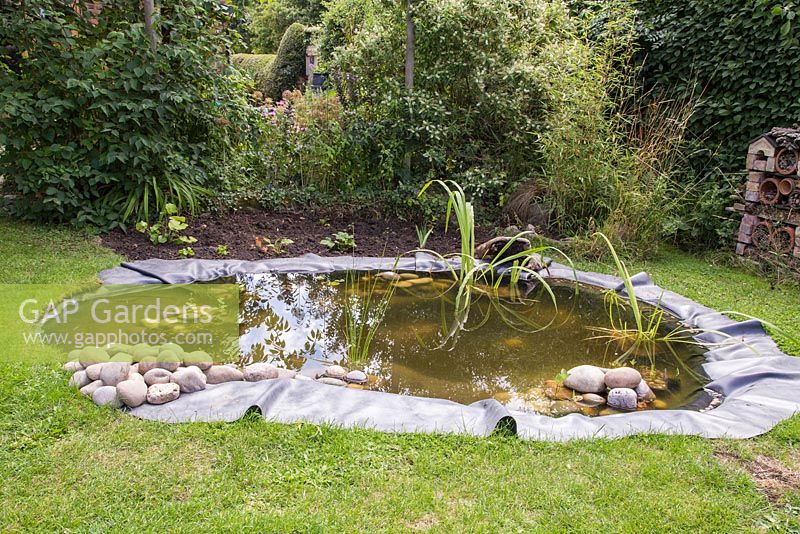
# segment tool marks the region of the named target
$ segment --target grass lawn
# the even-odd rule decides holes
[[[788,479],[800,473],[800,415],[761,437],[742,441],[656,436],[551,444],[496,437],[486,439],[432,435],[389,435],[361,430],[347,431],[304,424],[280,425],[252,417],[232,424],[169,425],[137,420],[117,410],[99,408],[67,387],[65,374],[55,367],[3,362],[0,371],[0,528],[11,531],[102,531],[165,530],[356,531],[367,530],[640,532],[645,531],[800,531],[800,491],[781,491],[778,472]],[[679,252],[668,252],[630,269],[650,271],[659,284],[718,309],[734,309],[762,317],[797,333],[800,314],[800,290],[793,286],[775,289],[744,271],[711,264]],[[0,283],[92,283],[100,269],[112,266],[121,259],[81,234],[0,220]],[[765,482],[755,475],[763,471],[776,473]],[[798,356],[800,348],[785,347]]]

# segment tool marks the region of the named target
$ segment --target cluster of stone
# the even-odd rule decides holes
[[[145,403],[154,404],[164,404],[177,399],[182,394],[204,390],[208,385],[236,381],[252,382],[275,379],[313,380],[312,378],[265,362],[254,363],[246,366],[242,370],[234,364],[216,365],[208,354],[202,351],[186,352],[178,345],[168,344],[156,347],[143,344],[134,346],[116,345],[106,349],[92,347],[74,351],[69,355],[73,358],[62,367],[72,374],[69,384],[94,401],[98,405],[135,408]],[[369,381],[365,372],[357,370],[349,371],[338,365],[331,365],[317,378],[318,382],[333,385],[346,385],[360,388]]]
[[[606,369],[590,365],[581,365],[568,370],[566,378],[561,386],[547,389],[548,395],[566,399],[572,399],[582,406],[594,408],[605,405],[613,409],[623,411],[630,411],[652,407],[664,407],[663,403],[657,401],[656,396],[649,384],[642,377],[639,371],[630,367],[623,367]]]
[[[242,379],[244,373],[231,366],[215,365],[210,355],[203,351],[185,352],[179,345],[167,344],[160,346],[118,344],[106,349],[90,347],[75,351],[70,354],[73,359],[64,365],[65,370],[72,373],[70,384],[99,405],[138,407],[145,403],[162,404],[175,400],[183,393],[189,393],[205,389],[207,385]]]
[[[348,370],[340,365],[330,365],[321,373],[316,378],[317,382],[335,386],[345,386],[356,389],[364,389],[368,383],[370,378],[367,374],[360,370]]]

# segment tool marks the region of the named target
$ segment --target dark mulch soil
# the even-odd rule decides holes
[[[189,220],[189,228],[184,234],[194,236],[199,241],[192,245],[196,258],[220,259],[216,252],[217,245],[227,245],[229,252],[228,259],[257,260],[277,256],[273,253],[261,253],[255,245],[256,236],[266,237],[274,241],[280,238],[287,238],[292,240],[283,256],[295,256],[307,253],[331,256],[349,254],[346,252],[332,251],[320,244],[321,240],[338,231],[345,231],[355,236],[356,254],[362,256],[395,256],[419,247],[414,223],[388,219],[367,211],[356,214],[345,214],[326,212],[291,212],[271,213],[254,209],[222,214],[205,214]],[[117,230],[103,237],[103,244],[131,260],[153,258],[180,259],[178,252],[184,245],[167,244],[155,245],[150,243],[148,236],[131,229],[126,233]],[[435,228],[425,246],[441,253],[454,252],[460,249],[459,233],[454,225],[446,235],[442,228]],[[492,230],[477,227],[475,240],[479,243],[492,237]]]

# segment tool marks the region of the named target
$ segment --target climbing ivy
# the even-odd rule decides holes
[[[798,49],[800,0],[719,0],[712,2],[705,0],[641,0],[640,5],[640,19],[641,57],[644,61],[643,78],[651,87],[682,93],[693,91],[701,97],[701,104],[692,120],[691,128],[694,135],[716,154],[711,162],[727,173],[742,170],[748,141],[773,126],[789,126],[800,122],[800,55]]]

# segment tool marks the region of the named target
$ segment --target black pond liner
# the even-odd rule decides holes
[[[496,431],[511,432],[524,439],[561,441],[571,439],[597,437],[613,438],[642,433],[684,434],[718,438],[747,438],[761,434],[800,411],[800,359],[784,354],[756,320],[738,322],[682,296],[654,285],[646,272],[633,277],[636,297],[647,303],[658,304],[687,326],[704,331],[694,339],[711,347],[702,368],[710,380],[700,398],[684,409],[652,410],[593,417],[575,413],[558,418],[511,410],[491,398],[466,405],[446,400],[336,387],[310,381],[279,379],[256,382],[233,382],[208,386],[206,390],[185,395],[165,405],[144,405],[129,411],[138,418],[168,422],[211,421],[237,421],[250,410],[258,410],[266,420],[288,423],[301,421],[345,427],[360,427],[389,432],[438,432],[486,436]],[[445,272],[448,265],[425,253],[406,258],[322,257],[311,254],[295,258],[279,258],[254,262],[230,260],[147,260],[128,263],[100,273],[105,284],[143,284],[204,282],[238,274],[273,272],[323,273],[350,270],[367,271],[397,269],[402,271]],[[597,273],[579,272],[555,263],[540,273],[546,278],[573,280],[626,294],[621,279]],[[696,411],[714,395],[724,398],[720,406],[712,410]]]

